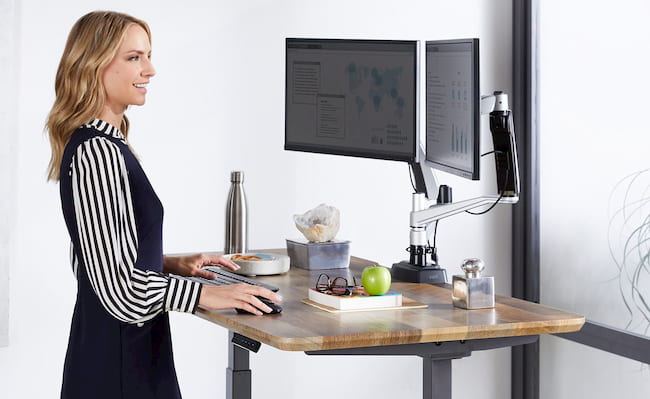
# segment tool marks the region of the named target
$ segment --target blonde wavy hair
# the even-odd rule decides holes
[[[68,37],[66,45],[58,67],[55,83],[55,99],[46,124],[52,152],[48,168],[47,180],[59,181],[63,152],[72,134],[77,128],[99,116],[105,101],[105,92],[102,80],[104,70],[113,59],[126,34],[127,28],[134,24],[140,25],[146,32],[151,42],[151,34],[148,25],[143,21],[126,14],[109,11],[94,11],[83,16],[73,26]],[[129,121],[125,115],[119,129],[128,137]]]

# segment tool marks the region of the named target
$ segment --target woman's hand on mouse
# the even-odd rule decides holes
[[[257,315],[262,315],[262,311],[268,313],[273,311],[255,296],[260,296],[268,299],[274,302],[279,302],[282,300],[281,296],[265,288],[243,283],[231,285],[219,286],[203,285],[199,302],[200,306],[213,309],[223,309],[236,308],[244,310]]]

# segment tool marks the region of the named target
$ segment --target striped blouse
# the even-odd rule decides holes
[[[117,144],[106,137],[98,136],[84,142],[76,148],[70,167],[74,207],[81,250],[76,252],[71,243],[71,260],[73,271],[77,277],[79,261],[76,254],[80,252],[93,290],[108,313],[120,321],[131,323],[140,323],[151,319],[161,312],[166,311],[195,312],[202,287],[199,283],[183,280],[154,271],[144,271],[135,267],[138,245],[133,203],[127,170],[123,154]],[[96,119],[86,125],[120,140],[126,145],[125,137],[119,129],[103,121]]]

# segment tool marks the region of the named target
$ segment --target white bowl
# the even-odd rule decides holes
[[[246,253],[244,254],[238,254],[245,256],[256,256],[262,258],[261,260],[233,260],[233,262],[240,266],[240,269],[232,272],[243,275],[250,276],[257,276],[281,274],[288,272],[290,265],[290,260],[288,256],[275,254],[261,253]],[[230,258],[237,254],[228,254],[224,257]]]

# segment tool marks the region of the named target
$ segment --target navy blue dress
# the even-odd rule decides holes
[[[71,257],[78,288],[64,368],[61,399],[181,399],[174,365],[168,315],[169,310],[195,312],[201,285],[163,275],[162,227],[163,208],[143,170],[118,129],[100,120],[95,120],[75,131],[66,147],[61,165],[60,192],[64,217],[71,239]]]

